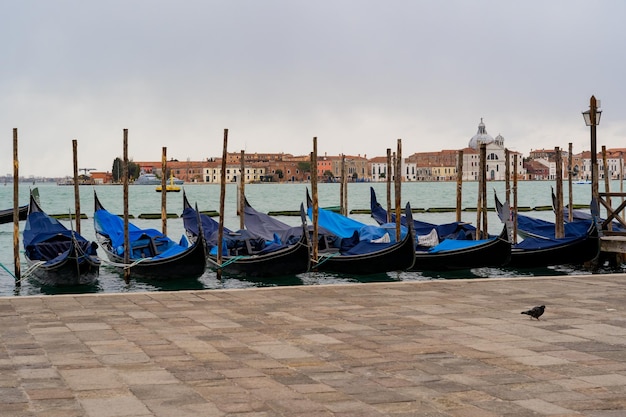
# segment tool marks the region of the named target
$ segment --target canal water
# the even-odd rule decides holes
[[[487,278],[579,274],[592,272],[565,266],[527,270],[514,270],[503,268],[483,268],[450,272],[397,272],[361,277],[319,273],[306,273],[284,279],[278,282],[256,282],[224,277],[219,281],[215,273],[208,270],[199,278],[176,282],[161,282],[133,280],[127,285],[117,270],[105,265],[101,269],[98,282],[95,286],[58,289],[41,286],[29,279],[24,279],[20,288],[16,287],[13,275],[13,223],[0,225],[0,296],[50,294],[83,292],[106,293],[198,289],[239,288],[273,285],[312,285],[377,281],[402,281],[483,277]],[[305,198],[308,183],[290,183],[286,184],[247,184],[245,190],[250,204],[259,211],[297,211]],[[413,209],[454,208],[456,204],[456,182],[420,182],[402,184],[402,205],[409,201]],[[123,213],[123,200],[122,187],[114,185],[80,186],[81,212],[89,217],[81,221],[81,233],[88,239],[95,240],[93,224],[94,190],[107,210],[119,214]],[[48,214],[67,214],[74,211],[74,188],[69,186],[21,183],[19,205],[27,204],[30,188],[38,187],[42,207]],[[153,186],[130,185],[129,190],[129,213],[136,218],[130,220],[140,227],[161,228],[161,219],[138,219],[139,214],[160,214],[161,196]],[[518,207],[539,208],[551,207],[551,190],[556,184],[552,181],[525,181],[518,183]],[[384,205],[386,194],[386,183],[349,183],[348,188],[348,210],[369,209],[370,185],[376,190],[379,202]],[[185,184],[184,188],[191,203],[197,203],[199,210],[219,210],[220,185],[208,184]],[[239,220],[236,214],[237,189],[235,184],[229,184],[226,189],[225,210],[225,226],[231,229],[239,229]],[[319,207],[339,206],[339,184],[318,184]],[[455,220],[455,211],[415,213],[414,218],[434,223],[447,223]],[[475,181],[462,184],[462,208],[476,208],[478,185]],[[588,204],[590,200],[590,185],[575,184],[572,192],[574,204]],[[182,193],[167,193],[167,212],[180,216],[183,210]],[[178,241],[184,232],[182,217],[167,219],[168,236]],[[0,209],[13,207],[13,186],[9,184],[0,187]],[[505,182],[488,182],[488,206],[493,208],[493,191],[504,201]],[[488,218],[488,231],[493,234],[500,233],[502,225],[494,212],[490,210]],[[553,221],[554,215],[551,210],[533,210],[523,214]],[[476,224],[476,211],[467,210],[462,213],[462,221]],[[375,224],[369,214],[352,214],[351,217],[364,223]],[[299,216],[277,216],[281,221],[298,226]],[[21,273],[28,269],[21,254]],[[612,183],[613,191],[619,191],[619,182]],[[621,268],[599,272],[622,272]],[[20,221],[20,232],[26,223]],[[101,257],[105,258],[103,251],[99,250]],[[70,228],[69,221],[62,222]],[[567,186],[564,186],[567,202]]]

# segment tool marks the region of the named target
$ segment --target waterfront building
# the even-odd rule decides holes
[[[395,167],[392,159],[388,174],[387,163],[387,156],[379,156],[368,160],[368,168],[369,176],[366,177],[366,180],[374,182],[386,182],[389,174],[392,182],[395,178]],[[424,180],[423,178],[420,178],[420,170],[416,162],[410,158],[403,158],[401,165],[401,181],[406,182]]]
[[[389,174],[388,171],[388,162],[386,156],[379,156],[369,160],[369,169],[371,181],[376,182],[386,182],[388,178],[393,178],[393,161],[389,169]]]
[[[506,165],[504,141],[504,136],[498,135],[495,139],[487,133],[487,129],[481,117],[477,132],[470,140],[468,146],[469,150],[464,150],[463,180],[477,180],[480,158],[479,153],[481,144],[486,144],[486,162],[487,180],[493,180],[497,181],[505,179],[506,169]],[[477,153],[470,152],[470,149]],[[511,165],[510,169],[515,169]]]
[[[348,181],[371,181],[370,164],[366,157],[359,155],[355,156],[345,155],[345,173]],[[325,154],[323,157],[318,157],[317,166],[318,177],[323,181],[341,181],[342,173],[342,160],[343,155],[333,156],[329,156]]]
[[[536,160],[530,159],[525,162],[524,167],[527,173],[527,180],[545,180],[549,179],[550,171],[549,165],[541,161],[545,161],[546,160]]]

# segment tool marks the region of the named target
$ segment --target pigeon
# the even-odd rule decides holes
[[[529,310],[521,312],[521,314],[526,314],[530,316],[531,318],[535,318],[539,321],[539,317],[543,314],[545,309],[545,305],[540,305],[542,306],[536,306]]]

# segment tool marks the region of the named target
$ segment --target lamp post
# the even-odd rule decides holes
[[[590,126],[591,146],[591,165],[592,199],[592,213],[595,217],[599,215],[598,175],[597,153],[596,126],[599,124],[602,111],[599,108],[600,102],[596,100],[595,96],[591,95],[589,110],[582,113],[587,126]]]

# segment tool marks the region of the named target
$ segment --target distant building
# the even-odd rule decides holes
[[[100,172],[92,171],[90,174],[93,180],[94,184],[109,184],[113,182],[113,177],[112,173],[108,172]]]
[[[495,139],[487,133],[486,127],[481,117],[477,133],[469,140],[468,148],[476,152],[464,152],[463,180],[478,180],[479,166],[480,157],[479,153],[481,144],[486,144],[486,164],[487,180],[496,180],[494,181],[504,180],[506,176],[506,165],[504,141],[504,136],[498,135]]]

